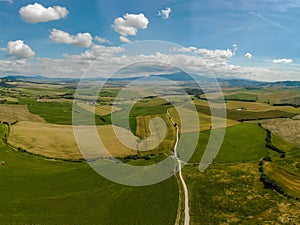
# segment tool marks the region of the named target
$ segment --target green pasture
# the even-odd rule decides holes
[[[7,146],[1,140],[0,147],[0,160],[6,163],[0,166],[0,193],[1,197],[0,206],[0,223],[5,225],[14,224],[18,225],[29,224],[66,224],[70,225],[89,224],[110,225],[120,224],[124,225],[141,224],[149,224],[174,225],[176,217],[178,202],[178,188],[177,183],[174,177],[155,185],[143,187],[132,187],[120,185],[109,181],[105,179],[96,173],[85,163],[76,163],[46,160],[30,155],[18,152]],[[5,125],[0,124],[0,135],[2,138],[7,130]]]

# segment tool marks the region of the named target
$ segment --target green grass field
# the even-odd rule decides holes
[[[72,102],[36,102],[32,101],[28,106],[29,111],[33,114],[39,115],[40,116],[46,120],[46,122],[56,124],[72,125]],[[110,115],[102,116],[95,115],[95,121],[97,125],[100,125],[111,124],[111,120]],[[77,106],[77,111],[75,108],[75,113],[77,112],[79,113],[83,111],[84,111],[84,113],[81,119],[83,123],[87,124],[90,123],[90,125],[93,121],[88,122],[87,119],[86,114],[92,114]]]
[[[158,98],[154,98],[156,99],[144,99],[136,103],[132,108],[130,114],[133,117],[150,115],[165,114],[167,113],[167,109],[171,108],[174,106],[172,104],[168,104],[168,103],[166,100]]]
[[[265,146],[265,139],[266,135],[265,131],[256,124],[248,124],[244,123],[231,127],[227,128],[223,143],[219,152],[215,160],[216,163],[231,163],[247,161],[253,161],[258,162],[260,159],[268,154],[268,150]],[[197,148],[190,161],[192,163],[199,163],[202,157],[204,151],[208,142],[210,131],[205,131],[200,133],[199,143],[197,146]]]
[[[266,119],[277,118],[290,118],[296,115],[298,115],[297,114],[279,110],[271,110],[263,112],[243,111],[239,111],[231,109],[227,109],[227,119],[237,120],[241,121],[252,120]],[[211,111],[209,107],[207,106],[200,105],[196,105],[196,108],[198,112],[203,113],[209,115],[211,115]],[[222,110],[220,109],[216,109],[213,111],[215,111],[217,115],[222,115]]]
[[[136,135],[137,124],[136,117],[140,116],[155,115],[166,114],[168,109],[173,107],[172,105],[168,104],[166,104],[166,101],[162,99],[157,98],[159,99],[154,98],[156,99],[144,99],[139,101],[131,107],[131,105],[129,104],[124,104],[116,105],[119,107],[123,109],[123,110],[115,112],[114,115],[116,119],[113,123],[115,125],[123,127],[127,129],[128,128]],[[129,127],[127,127],[127,123],[129,123]],[[128,116],[129,114],[129,118],[127,118]],[[129,122],[126,121],[128,120]]]
[[[149,224],[174,225],[176,217],[178,202],[178,188],[177,183],[174,177],[161,183],[155,185],[143,187],[130,187],[116,184],[105,179],[97,174],[85,163],[76,163],[46,160],[18,152],[10,148],[0,141],[0,160],[6,163],[0,166],[0,192],[1,196],[0,207],[0,218],[1,224],[9,225],[10,224],[66,224],[70,225],[85,224],[113,225],[118,224],[126,225],[139,224]],[[0,124],[0,135],[2,138],[7,131],[5,125]]]
[[[230,95],[225,95],[224,98],[226,100],[244,101],[253,101],[253,102],[257,101],[257,96],[255,94],[243,93],[238,93]]]

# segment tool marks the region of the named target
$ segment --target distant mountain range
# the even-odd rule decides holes
[[[213,79],[204,76],[196,75],[192,75],[190,76],[185,73],[176,73],[172,74],[152,75],[150,75],[146,77],[141,76],[135,77],[126,77],[122,78],[114,77],[109,79],[108,81],[114,82],[115,81],[130,81],[137,80],[143,78],[147,78],[144,80],[148,81],[152,81],[159,80],[158,78],[162,78],[174,81],[184,81],[201,80],[209,82],[213,81]],[[78,82],[81,80],[78,78],[55,78],[38,75],[34,76],[18,75],[9,75],[11,76],[7,76],[0,78],[0,79],[13,82],[14,81],[38,82],[67,82],[65,83],[74,82]],[[101,77],[93,77],[91,78],[86,78],[83,80],[90,81],[105,81],[108,79]]]
[[[0,78],[0,79],[13,82],[14,81],[18,81],[35,82],[39,83],[46,82],[70,82],[79,81],[79,79],[69,78],[54,78],[38,75],[34,76],[18,75],[9,75],[11,76],[7,76]]]
[[[197,81],[201,81],[206,83],[210,83],[215,82],[215,79],[204,76],[197,75],[193,75],[189,76],[188,74],[181,72],[172,74],[151,75],[146,77],[138,77],[116,78],[111,78],[107,81],[112,82],[128,82],[140,79],[141,78],[145,78],[144,81],[160,81],[161,78],[173,81],[191,82],[195,80]],[[242,87],[240,86],[251,88],[257,88],[266,86],[267,87],[300,87],[300,81],[291,81],[269,82],[264,82],[252,80],[244,79],[237,79],[231,78],[233,79],[223,78],[217,78],[217,79],[221,86],[234,87]],[[11,75],[0,78],[1,83],[10,82],[14,82],[18,81],[21,82],[44,83],[76,83],[81,80],[77,78],[53,78],[39,75],[35,76],[15,75],[17,76]],[[101,77],[97,77],[93,78],[87,78],[83,79],[87,82],[92,81],[105,81],[108,79]]]

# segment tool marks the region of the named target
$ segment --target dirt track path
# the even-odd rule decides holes
[[[179,138],[179,129],[177,125],[173,120],[170,114],[168,109],[167,113],[172,123],[176,129],[176,142],[174,148],[174,157],[177,161],[179,166],[179,176],[183,187],[184,193],[184,200],[185,204],[184,215],[185,215],[184,220],[184,225],[189,225],[190,223],[189,206],[189,200],[188,193],[188,189],[183,177],[182,172],[182,162],[178,157],[177,149]]]

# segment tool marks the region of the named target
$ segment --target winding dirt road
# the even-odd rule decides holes
[[[176,129],[176,142],[174,148],[174,158],[177,160],[179,168],[179,175],[184,191],[185,208],[184,211],[185,218],[184,219],[184,225],[189,225],[190,223],[189,206],[189,200],[188,193],[188,189],[183,177],[182,172],[182,162],[179,158],[178,156],[177,149],[179,138],[179,129],[177,125],[173,120],[168,109],[167,113],[169,118]]]

